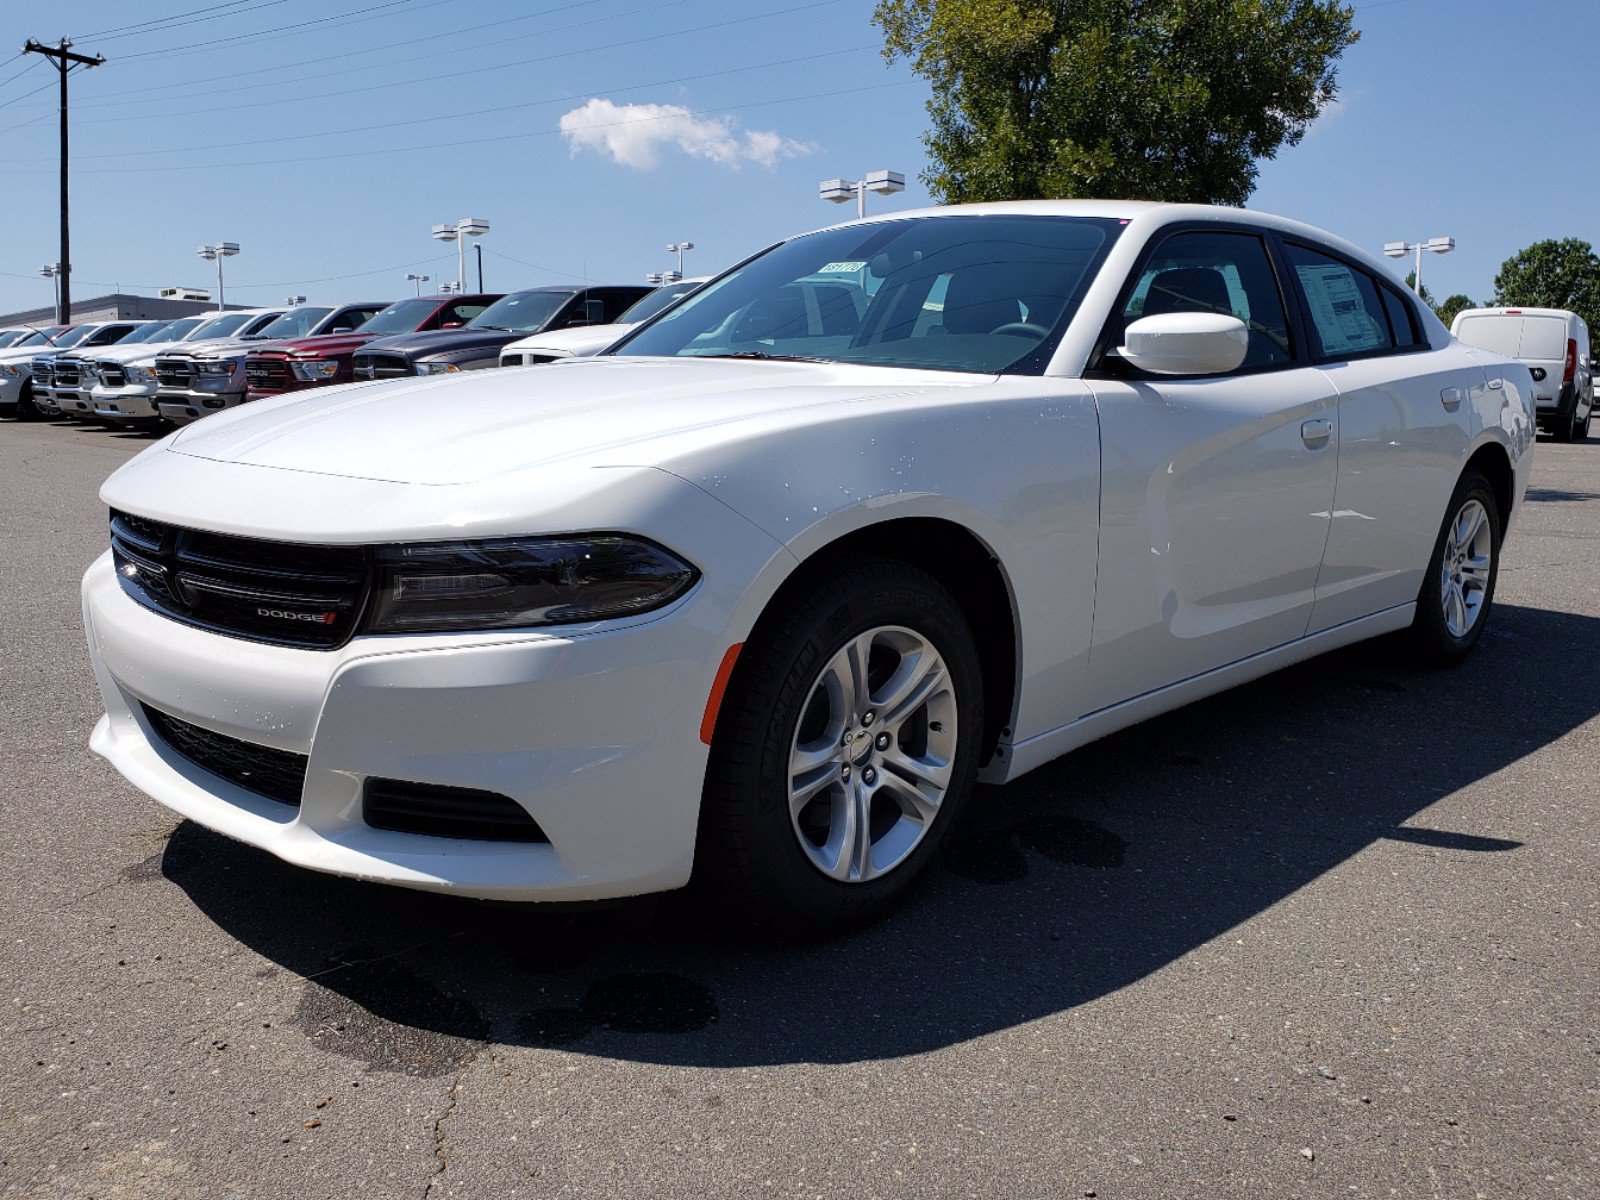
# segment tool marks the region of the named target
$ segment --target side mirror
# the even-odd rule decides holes
[[[1135,367],[1151,374],[1180,376],[1222,374],[1236,370],[1243,362],[1248,351],[1249,331],[1242,321],[1232,316],[1208,313],[1169,313],[1138,319],[1127,327],[1123,345],[1115,352]]]

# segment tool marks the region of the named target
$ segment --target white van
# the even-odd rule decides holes
[[[1575,314],[1567,310],[1535,308],[1482,308],[1462,311],[1455,319],[1450,332],[1465,344],[1520,360],[1530,368],[1534,382],[1537,422],[1561,442],[1585,438],[1594,406],[1589,337],[1585,323]]]

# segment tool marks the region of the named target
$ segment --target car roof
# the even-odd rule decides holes
[[[1210,205],[1152,201],[1076,199],[1007,201],[931,207],[880,214],[824,227],[835,228],[859,224],[876,224],[908,219],[998,215],[1097,218],[1121,220],[1143,235],[1157,227],[1177,222],[1216,223],[1247,223],[1288,235],[1315,240],[1388,275],[1387,265],[1371,251],[1318,227],[1259,210]]]

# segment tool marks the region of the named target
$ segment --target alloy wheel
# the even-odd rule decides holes
[[[815,869],[840,882],[859,883],[881,877],[905,862],[934,824],[951,783],[958,740],[957,699],[950,673],[938,652],[924,636],[903,626],[882,626],[854,636],[835,652],[811,686],[792,740],[788,775],[790,823],[800,846]]]
[[[1472,630],[1481,616],[1491,576],[1493,545],[1493,535],[1485,506],[1476,499],[1469,499],[1453,519],[1446,537],[1440,571],[1440,596],[1446,628],[1452,637],[1463,638]]]

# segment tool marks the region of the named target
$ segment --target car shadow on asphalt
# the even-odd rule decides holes
[[[982,788],[940,867],[907,904],[879,925],[826,944],[778,945],[732,930],[682,895],[594,910],[546,912],[439,897],[311,874],[185,822],[134,878],[171,881],[228,934],[302,981],[290,1022],[318,1044],[382,1070],[443,1074],[491,1043],[556,1047],[607,1058],[712,1066],[861,1061],[925,1052],[1085,1004],[1158,971],[1274,905],[1363,850],[1394,854],[1394,870],[1424,876],[1525,849],[1540,833],[1510,821],[1473,829],[1440,828],[1419,814],[1446,795],[1487,780],[1600,712],[1591,666],[1600,619],[1502,604],[1472,660],[1451,672],[1415,672],[1396,665],[1393,645],[1379,641],[1323,657],[1097,742],[1002,789]]]

